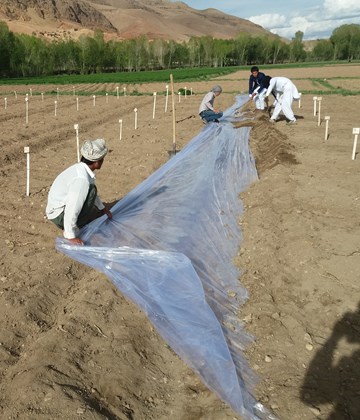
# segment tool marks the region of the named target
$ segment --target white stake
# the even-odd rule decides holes
[[[317,101],[318,98],[315,96],[313,97],[314,105],[314,116],[316,116]]]
[[[353,145],[352,160],[355,160],[358,136],[360,133],[360,128],[353,128],[354,141]]]
[[[76,136],[77,152],[77,156],[78,162],[80,162],[80,158],[79,141],[79,124],[74,124],[74,128],[76,132]]]
[[[76,98],[76,103],[77,111],[79,111],[79,97]]]
[[[299,96],[298,107],[301,108],[301,101],[302,93],[299,92]]]
[[[178,101],[180,104],[181,100],[181,92],[178,92]]]
[[[32,88],[28,89],[30,90],[30,96],[32,96]]]
[[[153,104],[153,117],[151,118],[155,119],[156,104],[156,100],[157,92],[154,92],[153,95],[154,99]]]
[[[168,106],[168,101],[169,89],[169,85],[166,85],[166,91],[165,106],[165,112],[167,112]]]
[[[108,93],[106,93],[106,103],[108,103]]]
[[[25,101],[26,115],[26,123],[27,125],[29,120],[28,115],[28,97],[25,97]]]
[[[116,89],[117,93],[117,99],[119,99],[119,88],[117,85]]]
[[[119,123],[120,127],[119,132],[119,138],[121,142],[122,139],[122,119],[119,119]]]
[[[187,87],[185,85],[184,91],[184,95],[186,100],[187,94]]]
[[[321,122],[321,105],[322,97],[318,97],[317,99],[318,103],[318,126],[320,126]]]
[[[27,172],[26,189],[26,196],[29,196],[30,192],[29,193],[30,179],[30,152],[29,147],[24,147],[24,153],[26,154],[27,158],[27,169],[26,174]]]
[[[93,95],[93,105],[95,108],[96,102],[96,95]]]
[[[138,112],[137,108],[134,108],[135,118],[135,129],[137,129],[137,110]]]
[[[126,96],[126,87],[123,88],[124,96]]]
[[[56,100],[54,101],[55,107],[55,111],[54,114],[56,118],[57,115],[57,101]]]
[[[328,140],[328,134],[329,124],[330,116],[326,116],[324,117],[326,125],[325,128],[325,141]]]
[[[5,96],[4,101],[4,106],[6,110],[7,108],[7,99]]]
[[[14,91],[15,99],[17,99],[17,93],[18,92]]]
[[[190,90],[191,92],[191,97],[193,94],[193,88],[191,86]]]
[[[42,103],[44,100],[44,93],[43,92],[41,93]]]

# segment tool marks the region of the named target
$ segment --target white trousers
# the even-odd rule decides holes
[[[266,89],[262,89],[264,90],[260,93],[256,93],[256,94],[253,99],[254,100],[256,109],[264,110],[265,108],[265,99]]]
[[[276,120],[278,117],[281,111],[282,111],[286,118],[291,121],[296,121],[296,119],[292,110],[291,105],[292,107],[293,97],[292,86],[289,85],[289,87],[285,86],[284,91],[284,92],[278,94],[276,99],[275,108],[272,115],[271,119],[272,119]]]

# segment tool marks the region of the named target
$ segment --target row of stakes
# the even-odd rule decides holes
[[[320,96],[314,96],[313,98],[313,102],[314,106],[313,111],[315,118],[317,115],[318,119],[317,125],[320,126],[321,124],[321,107],[322,97]],[[354,135],[354,139],[352,153],[352,157],[351,155],[352,160],[355,160],[357,147],[358,137],[360,133],[360,129],[358,126],[357,128],[353,128],[352,133]],[[324,117],[325,123],[325,141],[327,141],[329,136],[329,126],[330,116],[326,116]]]
[[[321,126],[321,107],[322,97],[313,96],[314,108],[314,116],[318,118],[318,126]],[[30,161],[30,152],[29,147],[24,147],[24,152],[27,156],[27,172],[26,195],[29,196]],[[352,154],[352,160],[355,160],[358,138],[360,134],[360,128],[353,128],[354,140]],[[74,128],[76,132],[77,154],[78,162],[80,161],[79,142],[79,124],[75,124]],[[330,116],[324,116],[325,124],[325,141],[327,141],[329,136],[329,126]],[[138,109],[134,107],[134,113],[135,117],[134,122],[134,128],[138,129]],[[155,119],[156,101],[157,91],[152,94],[154,98],[153,105],[153,119]],[[122,140],[123,119],[119,119],[119,139]],[[167,112],[168,102],[169,86],[166,84],[166,91],[165,112]],[[28,108],[26,105],[26,122],[28,123]],[[96,103],[96,96],[93,94],[93,107]],[[301,108],[301,94],[300,92],[299,104],[299,108]],[[55,101],[55,117],[57,110],[57,101]],[[28,93],[24,101],[28,104]],[[108,102],[108,93],[106,93],[106,102]],[[124,88],[124,96],[126,96],[126,88]],[[78,96],[77,99],[77,110],[79,110],[78,105]],[[185,86],[185,98],[186,96],[187,89]],[[179,92],[179,103],[181,92]],[[117,86],[117,94],[119,89]],[[30,96],[32,92],[30,88]],[[43,99],[43,92],[42,95],[42,101]],[[192,88],[191,90],[191,96],[192,94]],[[5,105],[6,103],[6,97],[5,99]]]
[[[24,153],[26,154],[27,166],[26,175],[27,173],[26,188],[26,195],[29,196],[30,194],[30,147],[24,147]],[[76,135],[77,155],[77,159],[80,163],[80,157],[79,134],[79,124],[74,124],[74,128]],[[166,85],[166,91],[165,112],[167,112],[168,106],[169,87],[170,86]],[[155,120],[156,100],[157,92],[154,92],[153,95],[154,99],[153,104],[153,114],[152,116]],[[122,136],[123,120],[119,118],[119,139],[122,140]],[[27,93],[25,98],[26,108],[26,123],[28,123],[28,106],[29,98]],[[135,121],[135,129],[139,128],[138,127],[138,109],[134,107]],[[93,95],[93,106],[95,106],[96,97],[97,96]],[[55,99],[55,117],[57,110],[57,102]],[[186,98],[187,89],[185,86],[185,96]],[[108,93],[106,93],[106,100],[108,100]],[[179,92],[179,103],[180,99],[181,92]],[[78,96],[77,99],[77,111],[78,109]],[[32,92],[30,89],[30,94],[32,97]],[[125,91],[124,87],[124,96],[126,96]],[[191,96],[193,93],[191,87]],[[43,99],[43,92],[42,95],[42,101]],[[5,99],[5,105],[6,103],[6,97]]]
[[[29,121],[29,94],[27,93],[25,97],[25,119],[27,125]],[[154,97],[153,106],[153,119],[155,119],[156,105],[156,100],[157,92],[153,92],[153,99]],[[165,109],[167,113],[168,107],[169,85],[166,85],[166,92]],[[57,114],[58,100],[54,100],[54,115],[56,118]],[[135,129],[137,129],[137,108],[134,109],[135,115]],[[79,97],[76,97],[76,108],[79,112]],[[93,95],[93,106],[96,107],[96,95]],[[184,97],[187,98],[187,86],[184,89]],[[181,93],[179,90],[178,94],[179,100],[179,104],[181,101]],[[7,109],[7,97],[4,98],[5,104],[5,109]],[[42,101],[44,100],[44,92],[41,93]],[[193,96],[192,88],[190,88],[190,96]],[[108,93],[106,93],[106,103],[108,103]],[[59,91],[57,87],[57,98],[59,98]],[[124,96],[126,96],[126,88],[124,88]],[[118,91],[117,87],[117,98],[119,98]],[[30,96],[32,96],[32,90],[30,90]],[[17,99],[17,94],[15,90],[14,92]]]

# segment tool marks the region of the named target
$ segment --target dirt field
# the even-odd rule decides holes
[[[0,119],[2,127],[0,181],[4,202],[1,209],[0,334],[0,418],[5,419],[204,419],[209,420],[240,419],[237,415],[202,384],[198,378],[172,351],[152,327],[142,312],[119,293],[106,277],[56,252],[54,245],[58,231],[44,216],[48,190],[56,175],[77,159],[74,124],[79,124],[80,141],[104,137],[111,150],[97,176],[97,185],[104,203],[115,203],[166,161],[172,146],[172,113],[164,111],[165,97],[158,95],[156,117],[152,120],[153,96],[99,97],[80,96],[78,112],[72,89],[61,88],[59,98],[45,94],[42,102],[41,92],[56,91],[56,87],[32,87],[26,124],[25,93],[29,93],[29,86],[0,87]],[[240,221],[245,236],[236,263],[244,272],[240,280],[251,294],[240,314],[248,331],[257,338],[246,354],[260,380],[255,395],[281,419],[355,419],[360,417],[360,316],[358,275],[359,271],[360,237],[359,213],[360,209],[359,176],[360,155],[352,161],[353,127],[360,127],[359,96],[324,95],[321,106],[321,126],[313,113],[313,95],[302,94],[301,109],[295,102],[293,108],[298,119],[298,125],[288,127],[283,119],[274,126],[268,123],[267,114],[253,114],[256,121],[250,140],[260,177],[242,197],[246,210]],[[179,150],[204,127],[196,114],[202,97],[214,82],[188,83],[196,95],[176,101],[177,142]],[[309,89],[309,77],[340,77],[360,77],[360,66],[340,66],[306,70],[283,70],[280,75],[293,78],[299,90]],[[241,72],[215,82],[224,85],[224,92],[216,101],[224,110],[234,103],[234,91],[246,92],[248,72]],[[26,196],[26,166],[25,145],[30,147],[31,172],[30,197]],[[85,92],[115,91],[116,85],[81,87]],[[132,86],[139,92],[165,91],[165,85]],[[326,141],[324,115],[330,116],[329,136]],[[134,107],[138,108],[138,129],[134,130]],[[119,119],[124,120],[121,141]]]

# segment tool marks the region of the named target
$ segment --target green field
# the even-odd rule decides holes
[[[177,82],[188,81],[200,81],[209,80],[215,77],[220,77],[242,70],[249,70],[250,66],[239,66],[237,67],[198,68],[149,71],[135,72],[105,73],[82,75],[74,74],[70,75],[18,78],[4,78],[0,80],[0,85],[39,84],[46,84],[65,85],[91,83],[108,83],[137,84],[155,82],[168,82],[170,78],[170,74],[173,74],[174,78]],[[314,62],[294,64],[266,65],[261,66],[262,70],[277,69],[319,67],[341,64],[346,65],[360,64],[360,60],[349,63],[342,61],[333,61],[331,62]]]

